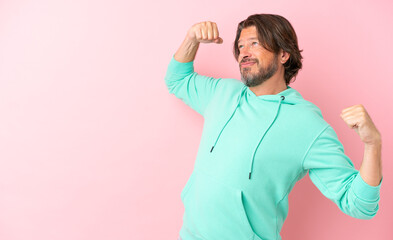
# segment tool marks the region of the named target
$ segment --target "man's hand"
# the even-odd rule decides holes
[[[350,107],[343,109],[340,115],[341,117],[350,128],[354,129],[360,137],[362,142],[369,145],[380,144],[381,142],[381,136],[379,132],[374,124],[371,119],[363,105],[359,104],[358,105],[354,105]]]
[[[188,38],[196,43],[215,43],[219,44],[223,43],[223,38],[219,37],[219,33],[216,22],[207,21],[197,23],[192,26],[189,30],[187,34]]]
[[[223,39],[219,37],[219,34],[216,22],[206,21],[204,22],[196,23],[189,29],[183,42],[177,51],[174,56],[175,60],[185,63],[186,62],[194,61],[200,43],[215,43],[219,44],[223,43]]]

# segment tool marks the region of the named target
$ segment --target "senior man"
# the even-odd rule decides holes
[[[359,171],[355,169],[351,160],[345,155],[343,147],[332,127],[323,119],[320,109],[312,103],[304,99],[299,92],[289,85],[302,67],[302,57],[295,31],[289,21],[281,16],[273,14],[254,14],[239,23],[233,47],[233,52],[241,74],[241,81],[229,78],[216,78],[200,75],[194,71],[193,63],[200,43],[214,43],[219,44],[223,42],[215,22],[207,21],[195,24],[189,29],[183,42],[170,61],[165,78],[169,92],[181,100],[204,117],[203,131],[193,171],[182,191],[181,198],[185,208],[179,239],[186,240],[273,240],[281,239],[280,232],[288,211],[288,195],[296,183],[308,173],[310,178],[322,194],[334,202],[342,212],[358,219],[371,219],[378,211],[379,196],[382,179],[381,154],[381,135],[362,104],[354,105],[342,110],[341,117],[349,127],[355,130],[364,144],[364,157]]]

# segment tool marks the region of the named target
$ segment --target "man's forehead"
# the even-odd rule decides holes
[[[258,38],[256,37],[252,37],[250,38],[246,38],[245,40],[249,41],[250,40],[258,40]],[[239,37],[239,41],[237,42],[241,42],[245,39],[240,38]]]

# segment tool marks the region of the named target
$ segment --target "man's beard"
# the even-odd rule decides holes
[[[258,72],[256,74],[252,74],[251,71],[252,66],[243,68],[243,71],[241,66],[240,64],[241,79],[244,84],[249,87],[253,87],[261,84],[270,78],[277,72],[278,66],[277,59],[278,61],[278,54],[276,54],[273,61],[269,64],[266,68],[260,67]],[[259,63],[257,59],[255,64]]]

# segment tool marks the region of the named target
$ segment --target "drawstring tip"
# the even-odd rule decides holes
[[[214,147],[213,145],[210,151],[211,153]]]
[[[251,179],[251,171],[249,174],[249,179]]]

